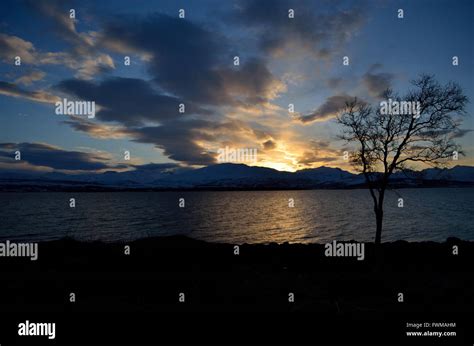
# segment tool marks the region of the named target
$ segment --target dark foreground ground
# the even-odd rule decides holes
[[[151,344],[176,343],[256,343],[319,344],[323,343],[468,344],[474,344],[474,243],[451,238],[444,243],[415,243],[399,242],[383,244],[383,256],[375,260],[373,244],[366,244],[366,258],[362,262],[352,258],[329,258],[324,256],[324,246],[319,244],[303,245],[295,244],[241,245],[239,255],[234,255],[234,245],[206,243],[182,237],[140,239],[126,244],[84,243],[66,239],[58,241],[40,243],[38,261],[25,258],[0,258],[0,345],[32,343],[59,344],[137,344],[147,342]],[[56,340],[49,340],[45,337],[18,337],[18,322],[56,322]],[[456,336],[406,336],[407,332],[456,332]],[[455,327],[439,327],[432,323],[456,323]],[[407,323],[431,324],[420,328],[407,327]],[[459,246],[459,255],[452,255],[453,245]],[[130,245],[130,255],[124,255],[124,245]],[[70,292],[76,293],[76,302],[70,302]],[[179,302],[179,293],[185,293],[185,302]],[[404,302],[398,302],[398,293],[404,293]],[[289,293],[294,293],[294,302],[289,302]]]

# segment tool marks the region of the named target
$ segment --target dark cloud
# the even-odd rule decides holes
[[[320,156],[318,152],[311,152],[309,151],[304,153],[302,156],[298,158],[297,162],[298,166],[312,166],[313,164],[326,163],[334,162],[339,160],[339,158],[335,157],[328,157]]]
[[[271,150],[276,148],[276,144],[275,142],[271,140],[267,140],[267,141],[263,143],[263,146],[265,150]]]
[[[171,94],[191,102],[207,105],[225,105],[236,104],[243,96],[249,102],[257,103],[265,101],[273,96],[273,87],[281,87],[281,82],[270,73],[263,60],[256,58],[242,59],[240,66],[233,66],[233,56],[230,52],[225,37],[191,22],[162,14],[156,14],[143,18],[133,18],[127,17],[107,24],[101,35],[101,41],[103,45],[121,53],[134,53],[147,55],[149,71],[160,88]]]
[[[326,121],[330,119],[335,118],[341,110],[345,109],[346,103],[354,99],[355,98],[345,94],[341,95],[335,95],[327,98],[326,101],[313,112],[306,115],[302,115],[298,118],[301,122],[306,123],[317,121]]]
[[[260,31],[260,46],[266,53],[277,54],[284,48],[298,46],[312,52],[321,58],[327,58],[349,39],[351,35],[364,23],[364,14],[362,6],[347,8],[340,8],[331,2],[326,5],[320,2],[308,1],[269,0],[253,1],[240,1],[238,8],[239,10],[234,17],[236,21]],[[295,13],[293,19],[288,18],[288,9],[293,9]]]
[[[312,139],[310,143],[308,150],[306,151],[297,159],[297,163],[299,167],[303,167],[312,166],[315,164],[327,163],[334,162],[339,160],[341,155],[340,151],[330,148],[330,142],[326,140],[318,140]]]
[[[316,148],[323,148],[325,149],[330,147],[330,142],[326,140],[319,140],[313,139],[310,141],[311,147]]]
[[[381,64],[375,64],[370,67],[369,71],[362,76],[362,83],[367,89],[370,95],[376,97],[381,97],[385,91],[391,87],[391,84],[394,78],[394,75],[390,73],[376,72],[381,68]]]
[[[93,171],[111,168],[124,168],[124,165],[115,165],[111,164],[110,159],[100,154],[75,151],[68,151],[51,145],[40,143],[25,143],[0,143],[0,157],[8,160],[4,162],[15,163],[19,163],[26,162],[32,165],[47,167],[59,170],[78,171]],[[14,157],[17,150],[21,152],[21,161],[15,161]]]
[[[79,80],[67,80],[62,82],[57,85],[57,89],[74,96],[83,100],[94,101],[101,108],[97,115],[100,120],[109,121],[117,121],[123,124],[131,126],[136,126],[146,122],[161,122],[178,117],[182,117],[189,114],[204,113],[210,113],[193,104],[187,103],[176,97],[159,94],[149,83],[140,79],[115,77],[107,79],[98,84],[89,81]],[[179,106],[182,102],[185,106],[185,113],[179,113]]]
[[[165,124],[164,126],[151,126],[131,129],[130,134],[135,142],[154,144],[158,148],[163,150],[165,155],[174,160],[184,162],[189,165],[208,165],[216,162],[215,155],[207,151],[203,144],[205,142],[216,143],[223,139],[229,140],[234,136],[238,135],[240,131],[248,133],[251,129],[247,127],[239,121],[226,121],[217,123],[213,121],[202,120],[198,119],[183,120],[179,119]]]
[[[225,88],[226,94],[247,104],[253,105],[265,102],[275,97],[285,88],[284,84],[274,77],[262,60],[253,58],[245,62],[241,68],[237,69],[223,69],[219,71],[219,75]]]
[[[215,157],[205,146],[204,142],[211,143],[219,143],[223,141],[234,140],[240,139],[240,135],[251,133],[255,138],[262,139],[270,137],[270,135],[263,131],[254,130],[245,123],[237,120],[228,120],[219,122],[200,119],[193,119],[177,118],[165,122],[159,126],[145,126],[137,127],[111,126],[95,122],[78,119],[69,120],[63,122],[78,130],[86,133],[93,137],[100,138],[122,138],[126,137],[138,143],[143,143],[152,144],[163,151],[165,155],[174,160],[183,162],[187,165],[203,165],[215,163]]]
[[[163,150],[165,155],[174,160],[185,162],[191,165],[205,165],[214,163],[215,159],[200,146],[196,141],[205,139],[210,140],[215,137],[206,130],[212,128],[211,123],[203,120],[190,120],[188,121],[175,121],[172,125],[162,126],[144,127],[131,130],[131,133],[134,137],[134,141],[142,143],[150,143]]]
[[[166,90],[189,100],[199,102],[218,103],[223,102],[222,85],[217,75],[212,71],[213,67],[220,63],[220,59],[225,49],[225,41],[219,40],[218,36],[189,21],[171,17],[163,14],[155,14],[145,18],[136,18],[124,17],[107,24],[102,34],[102,41],[104,45],[117,50],[143,52],[150,54],[149,70],[159,84]],[[229,55],[229,65],[231,60]]]

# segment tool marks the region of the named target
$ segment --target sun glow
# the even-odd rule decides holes
[[[255,164],[252,164],[252,166],[256,166],[263,167],[271,168],[280,171],[285,171],[294,172],[296,171],[296,167],[290,165],[285,163],[279,162],[273,162],[267,161],[269,162],[259,162]]]

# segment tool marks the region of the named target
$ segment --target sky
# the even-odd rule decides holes
[[[248,164],[289,171],[326,166],[351,169],[342,152],[351,148],[337,138],[341,130],[335,119],[347,100],[357,97],[372,104],[379,104],[383,90],[390,88],[403,94],[410,89],[410,81],[424,73],[434,75],[440,83],[457,82],[470,99],[460,132],[455,136],[465,153],[455,164],[474,165],[473,109],[474,89],[473,2],[468,0],[350,1],[303,0],[147,1],[19,1],[3,0],[0,5],[0,171],[96,173],[150,168],[169,170],[218,164],[218,152],[224,148],[239,149],[257,149],[257,160]],[[57,114],[56,101],[70,100],[95,102],[95,118],[82,114]],[[453,67],[452,56],[458,57],[458,65]],[[14,160],[16,150],[21,153],[21,160]],[[289,18],[289,9],[294,10],[294,18]],[[289,104],[294,105],[294,112],[289,112]],[[403,18],[399,18],[399,9],[403,9]]]

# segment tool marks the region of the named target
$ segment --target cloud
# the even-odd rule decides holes
[[[21,63],[24,64],[24,63],[36,66],[50,64],[62,64],[68,61],[69,54],[62,52],[39,52],[32,43],[19,37],[0,33],[0,60],[9,64],[14,64],[17,56],[21,58]]]
[[[86,133],[95,138],[112,139],[129,138],[133,141],[139,143],[152,144],[172,160],[179,161],[186,165],[205,165],[215,163],[217,154],[210,147],[219,148],[228,145],[239,145],[243,147],[257,147],[260,141],[269,137],[269,134],[262,131],[253,129],[243,122],[229,119],[217,122],[213,120],[176,118],[165,122],[158,126],[138,126],[134,127],[110,126],[77,118],[62,122],[79,131]],[[265,145],[269,148],[273,145],[269,142]]]
[[[82,55],[82,59],[78,59],[73,55],[67,55],[67,59],[63,61],[66,66],[77,71],[78,72],[74,75],[78,78],[87,79],[92,79],[96,76],[112,71],[115,67],[113,60],[108,54],[101,54],[100,53],[90,56]]]
[[[239,69],[225,69],[218,71],[227,95],[231,96],[235,99],[243,97],[242,100],[243,102],[251,105],[264,103],[275,98],[281,93],[286,91],[286,85],[282,82],[274,77],[262,60],[254,58],[249,60]]]
[[[115,77],[106,79],[99,83],[95,83],[83,80],[66,80],[59,83],[56,87],[59,90],[84,100],[95,101],[101,108],[97,114],[97,118],[104,121],[117,121],[128,126],[137,126],[149,122],[160,123],[178,117],[183,117],[192,114],[209,114],[211,113],[192,103],[186,103],[182,99],[158,93],[149,82],[140,79],[130,78]],[[179,113],[179,106],[181,103],[185,104],[185,113]]]
[[[27,86],[32,84],[33,82],[38,81],[43,79],[46,75],[44,72],[37,70],[33,70],[16,79],[14,83],[26,85]]]
[[[345,107],[347,102],[353,100],[353,97],[345,94],[340,95],[336,95],[328,97],[323,104],[319,106],[316,110],[309,114],[305,115],[300,115],[298,118],[302,123],[319,122],[327,121],[336,117],[340,111],[342,111]]]
[[[101,52],[96,39],[97,33],[93,31],[85,32],[78,32],[76,28],[76,20],[69,17],[69,9],[64,2],[53,0],[48,1],[26,1],[26,4],[32,9],[32,13],[38,13],[48,19],[48,23],[53,27],[55,33],[71,46],[69,49],[58,52],[45,52],[37,50],[32,43],[19,37],[5,34],[0,34],[0,60],[8,63],[13,64],[16,56],[21,57],[22,63],[38,66],[48,64],[63,65],[75,71],[76,78],[91,79],[97,75],[113,70],[115,67],[113,60],[108,54]]]
[[[14,63],[14,59],[18,56],[21,57],[22,62],[30,64],[36,64],[36,52],[34,47],[32,43],[24,40],[18,37],[0,33],[0,59],[5,62]]]
[[[297,159],[297,164],[299,168],[305,168],[319,166],[323,164],[336,162],[341,160],[341,152],[338,150],[332,149],[329,142],[324,140],[311,140],[308,147]]]
[[[189,21],[161,14],[155,14],[144,18],[137,18],[125,17],[107,24],[101,35],[102,44],[107,47],[114,48],[121,52],[147,52],[151,57],[149,64],[149,71],[154,76],[157,83],[169,92],[192,101],[207,103],[220,103],[226,100],[219,75],[212,69],[221,62],[222,56],[225,52],[225,41],[220,40],[219,36]],[[229,55],[229,66],[232,61]]]
[[[192,120],[177,120],[167,123],[163,126],[154,126],[131,129],[130,132],[134,137],[133,141],[143,143],[150,143],[163,150],[165,154],[172,160],[184,162],[189,165],[208,165],[216,162],[215,155],[206,151],[206,149],[200,142],[217,142],[222,135],[226,132],[232,132],[237,130],[237,125],[231,122],[225,123],[216,123],[204,120],[190,119]]]
[[[47,103],[54,103],[60,101],[60,98],[48,92],[40,90],[38,91],[30,91],[20,88],[14,84],[6,82],[0,81],[0,94],[12,97],[20,98],[24,98],[30,100],[38,102]]]
[[[276,144],[275,141],[269,140],[268,140],[263,143],[263,146],[266,151],[267,150],[271,150],[276,148]]]
[[[337,161],[340,159],[337,157],[330,157],[320,156],[319,152],[317,151],[308,151],[303,154],[298,160],[298,166],[312,166],[315,164],[328,163]]]
[[[348,8],[343,8],[328,2],[329,7],[319,1],[315,7],[314,1],[293,1],[277,0],[263,1],[241,1],[237,7],[239,11],[234,16],[235,21],[258,31],[261,49],[266,53],[276,56],[282,55],[286,50],[293,55],[295,49],[302,49],[311,53],[317,58],[328,58],[339,48],[350,39],[353,33],[357,31],[365,21],[364,11],[361,5]],[[294,9],[294,18],[288,18],[288,9]]]
[[[0,157],[4,162],[8,162],[12,164],[18,164],[26,162],[31,165],[51,168],[56,170],[67,171],[95,171],[113,168],[123,168],[123,165],[115,165],[110,162],[110,158],[102,154],[96,153],[91,153],[76,151],[68,151],[52,145],[41,143],[32,143],[24,142],[22,143],[0,143]],[[14,161],[14,151],[21,151],[21,161]]]
[[[79,33],[76,29],[76,19],[70,18],[69,13],[70,7],[63,6],[66,2],[57,0],[39,1],[30,0],[26,2],[35,11],[48,18],[50,23],[54,28],[56,33],[64,39],[72,44],[77,53],[82,53],[91,52],[94,48],[91,38],[88,34]]]
[[[125,127],[102,124],[85,120],[81,118],[75,117],[74,120],[69,120],[61,122],[70,126],[77,131],[83,132],[94,138],[103,139],[119,139],[126,138],[130,136],[129,130]]]
[[[248,146],[250,142],[259,141],[269,138],[269,134],[261,130],[255,129],[242,121],[229,119],[223,114],[215,114],[192,103],[186,103],[186,114],[179,114],[178,106],[183,100],[170,96],[158,93],[151,83],[140,79],[124,78],[117,78],[104,79],[100,84],[82,80],[66,80],[57,85],[57,89],[80,99],[95,101],[100,108],[96,115],[96,119],[105,121],[116,122],[121,125],[107,125],[82,119],[74,119],[62,122],[77,130],[88,134],[93,137],[105,139],[118,138],[129,138],[136,142],[151,144],[162,150],[164,154],[173,160],[180,161],[188,165],[205,165],[215,162],[215,156],[212,152],[207,150],[207,146],[220,147],[226,141],[235,143],[241,142]],[[236,91],[240,87],[237,82]]]
[[[374,97],[382,97],[384,91],[390,88],[392,82],[394,78],[394,74],[389,73],[377,72],[382,66],[379,64],[373,64],[369,69],[369,71],[362,76],[362,83],[367,89],[370,95]]]
[[[101,53],[92,53],[87,50],[81,52],[81,48],[74,51],[48,52],[38,51],[31,42],[22,39],[18,37],[0,33],[0,60],[9,64],[14,64],[17,56],[21,57],[21,63],[35,66],[48,65],[63,65],[75,71],[78,78],[90,79],[100,73],[107,72],[115,68],[113,60],[109,55]]]
[[[156,14],[143,18],[137,18],[125,17],[107,24],[100,35],[102,44],[110,49],[123,53],[148,54],[148,69],[155,83],[166,92],[191,102],[207,105],[234,105],[240,102],[265,102],[276,97],[278,93],[284,90],[284,84],[269,71],[264,61],[256,57],[246,58],[242,57],[240,66],[233,66],[233,58],[225,37],[189,21],[161,14]]]

